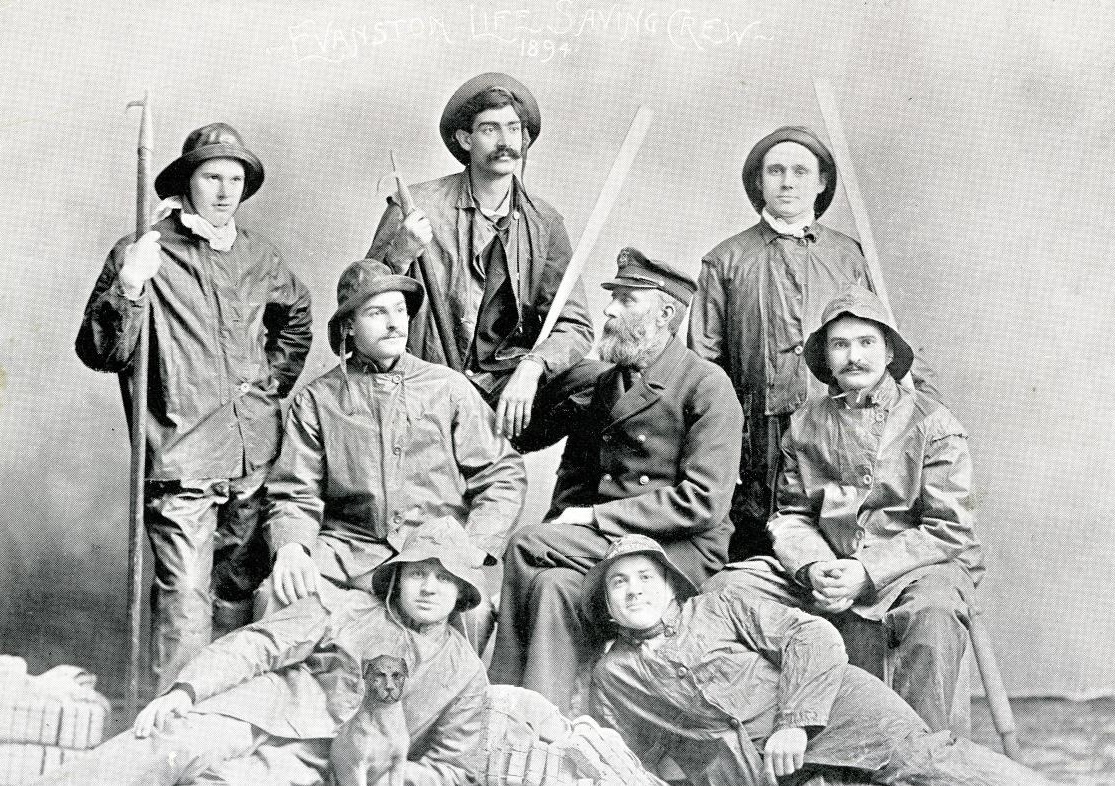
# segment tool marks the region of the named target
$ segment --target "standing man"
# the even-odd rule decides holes
[[[600,376],[594,387],[554,408],[542,408],[517,443],[524,450],[537,450],[568,436],[551,508],[544,522],[517,529],[507,547],[496,642],[490,674],[492,682],[519,685],[537,691],[567,713],[579,665],[587,662],[597,642],[578,613],[582,577],[620,536],[635,532],[658,540],[691,580],[698,584],[724,566],[731,529],[727,515],[739,457],[740,408],[725,372],[687,350],[675,336],[697,284],[688,276],[631,248],[621,251],[616,279],[603,285],[612,292],[600,350],[602,360],[616,364]]]
[[[849,283],[876,288],[857,241],[818,222],[834,197],[838,174],[831,152],[808,128],[783,126],[757,142],[742,167],[746,194],[762,219],[752,227],[722,242],[705,256],[691,313],[688,340],[691,349],[727,370],[745,413],[740,484],[734,497],[731,516],[735,529],[731,549],[732,560],[771,552],[764,524],[773,511],[773,492],[778,470],[780,440],[790,414],[803,404],[808,394],[822,391],[811,382],[802,357],[805,338],[820,325],[821,310]],[[940,398],[926,378],[927,370],[921,363],[914,368],[913,379],[919,390]]]
[[[862,287],[851,287],[825,307],[821,326],[807,339],[803,357],[815,377],[828,388],[828,395],[812,398],[793,415],[783,441],[783,469],[777,492],[777,512],[768,525],[776,558],[761,557],[734,564],[703,587],[711,592],[730,584],[748,595],[765,598],[830,617],[842,634],[852,663],[885,679],[934,731],[969,732],[969,695],[957,689],[968,639],[967,621],[975,584],[983,574],[983,552],[975,534],[970,495],[972,469],[964,428],[945,407],[921,393],[898,385],[913,361],[913,349],[902,339],[878,297]]]
[[[584,374],[562,375],[586,355],[594,339],[582,282],[578,279],[552,333],[536,349],[532,349],[573,252],[561,217],[549,204],[528,194],[517,172],[542,125],[537,101],[522,83],[502,73],[486,73],[469,80],[452,95],[440,119],[440,134],[453,156],[465,166],[464,171],[411,187],[417,209],[404,216],[398,203],[392,199],[380,222],[367,257],[384,261],[396,272],[418,275],[417,257],[425,254],[434,280],[424,282],[430,298],[444,298],[455,329],[453,336],[440,336],[429,303],[412,323],[408,346],[414,355],[430,362],[449,364],[443,341],[455,347],[465,372],[496,412],[497,430],[514,437],[530,422],[533,402],[540,387],[555,386],[555,397],[568,386],[579,387],[573,377],[591,379],[595,363]]]
[[[96,371],[129,373],[146,302],[149,306],[151,339],[146,422],[147,454],[146,525],[155,561],[152,594],[153,641],[152,664],[159,694],[169,688],[184,665],[211,641],[215,608],[220,627],[231,629],[251,620],[252,593],[269,572],[268,550],[257,525],[266,474],[278,451],[281,427],[279,401],[291,391],[302,369],[311,343],[310,295],[268,240],[234,222],[239,203],[255,194],[264,180],[263,166],[230,125],[212,122],[187,136],[181,156],[160,172],[154,184],[166,216],[137,241],[128,235],[112,249],[86,306],[75,349],[82,362]]]
[[[374,568],[397,553],[412,528],[432,518],[449,517],[463,525],[473,546],[492,564],[503,555],[507,532],[521,510],[527,482],[523,462],[506,438],[494,434],[494,416],[473,386],[458,372],[414,357],[406,351],[409,321],[424,302],[423,287],[413,278],[392,273],[383,263],[365,258],[349,266],[339,279],[337,311],[329,323],[329,343],[341,364],[305,387],[294,400],[287,418],[282,450],[267,480],[267,529],[275,560],[270,589],[282,606],[318,591],[331,591],[321,581],[342,589],[367,587]]]

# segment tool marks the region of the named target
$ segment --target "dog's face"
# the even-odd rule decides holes
[[[387,704],[397,702],[400,698],[408,673],[408,668],[404,660],[397,657],[386,655],[379,655],[371,661],[365,671],[366,690],[370,698],[376,703]]]

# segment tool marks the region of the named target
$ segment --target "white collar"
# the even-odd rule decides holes
[[[771,214],[765,206],[762,212],[762,217],[775,232],[781,235],[787,235],[800,238],[803,237],[809,226],[816,220],[813,211],[808,212],[804,221],[791,223],[785,221]]]

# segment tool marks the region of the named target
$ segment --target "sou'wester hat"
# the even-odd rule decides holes
[[[155,191],[161,199],[188,193],[190,178],[197,167],[205,161],[217,158],[230,158],[239,161],[244,166],[245,180],[240,202],[245,201],[258,191],[264,180],[264,168],[257,156],[245,147],[240,134],[231,126],[222,122],[208,124],[191,132],[183,144],[182,155],[164,168],[155,179]]]
[[[477,607],[482,602],[485,577],[480,567],[486,555],[469,542],[467,534],[461,524],[448,515],[425,522],[412,530],[399,553],[377,566],[372,572],[372,590],[383,602],[387,601],[395,570],[398,565],[436,559],[444,569],[461,582],[461,593],[455,610],[462,612]]]
[[[757,179],[766,153],[773,147],[782,142],[794,142],[807,148],[817,157],[821,172],[826,178],[826,187],[816,198],[814,205],[814,214],[817,219],[827,210],[834,197],[837,181],[837,171],[834,158],[830,150],[809,128],[802,126],[783,126],[757,142],[746,158],[742,171],[742,178],[746,193],[756,212],[761,213],[765,205],[761,186]]]
[[[497,72],[489,72],[471,78],[455,91],[444,108],[439,124],[439,132],[444,143],[454,157],[467,167],[470,162],[470,155],[456,142],[455,135],[458,125],[458,117],[465,104],[478,95],[494,88],[499,89],[513,96],[521,106],[524,116],[519,118],[529,134],[528,148],[537,139],[541,131],[541,118],[539,106],[532,93],[520,82],[509,75]]]
[[[345,319],[375,295],[390,291],[400,291],[404,295],[409,315],[412,319],[424,301],[424,289],[418,281],[408,276],[393,273],[387,265],[374,259],[362,259],[350,264],[340,277],[337,288],[338,307],[328,324],[328,337],[330,346],[335,354],[340,355]]]
[[[825,307],[822,316],[822,325],[806,339],[803,355],[808,367],[817,379],[826,384],[835,384],[836,380],[827,362],[826,353],[827,326],[841,316],[849,315],[876,323],[888,338],[894,356],[887,368],[896,381],[901,381],[912,366],[914,355],[913,350],[898,332],[891,314],[876,294],[859,285],[851,285],[845,289]]]
[[[673,587],[678,604],[699,593],[690,579],[670,561],[662,546],[651,538],[640,534],[631,534],[622,537],[610,545],[603,559],[588,571],[582,582],[581,607],[583,615],[590,623],[604,630],[615,626],[607,606],[604,588],[608,568],[622,556],[643,555],[655,560],[663,569],[667,580]]]

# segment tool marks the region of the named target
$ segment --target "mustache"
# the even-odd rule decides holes
[[[505,145],[501,145],[487,155],[487,159],[489,162],[494,161],[505,155],[516,161],[521,159],[521,153],[514,148]]]
[[[855,362],[849,363],[840,370],[840,373],[865,372],[869,372],[873,369],[868,365]]]

